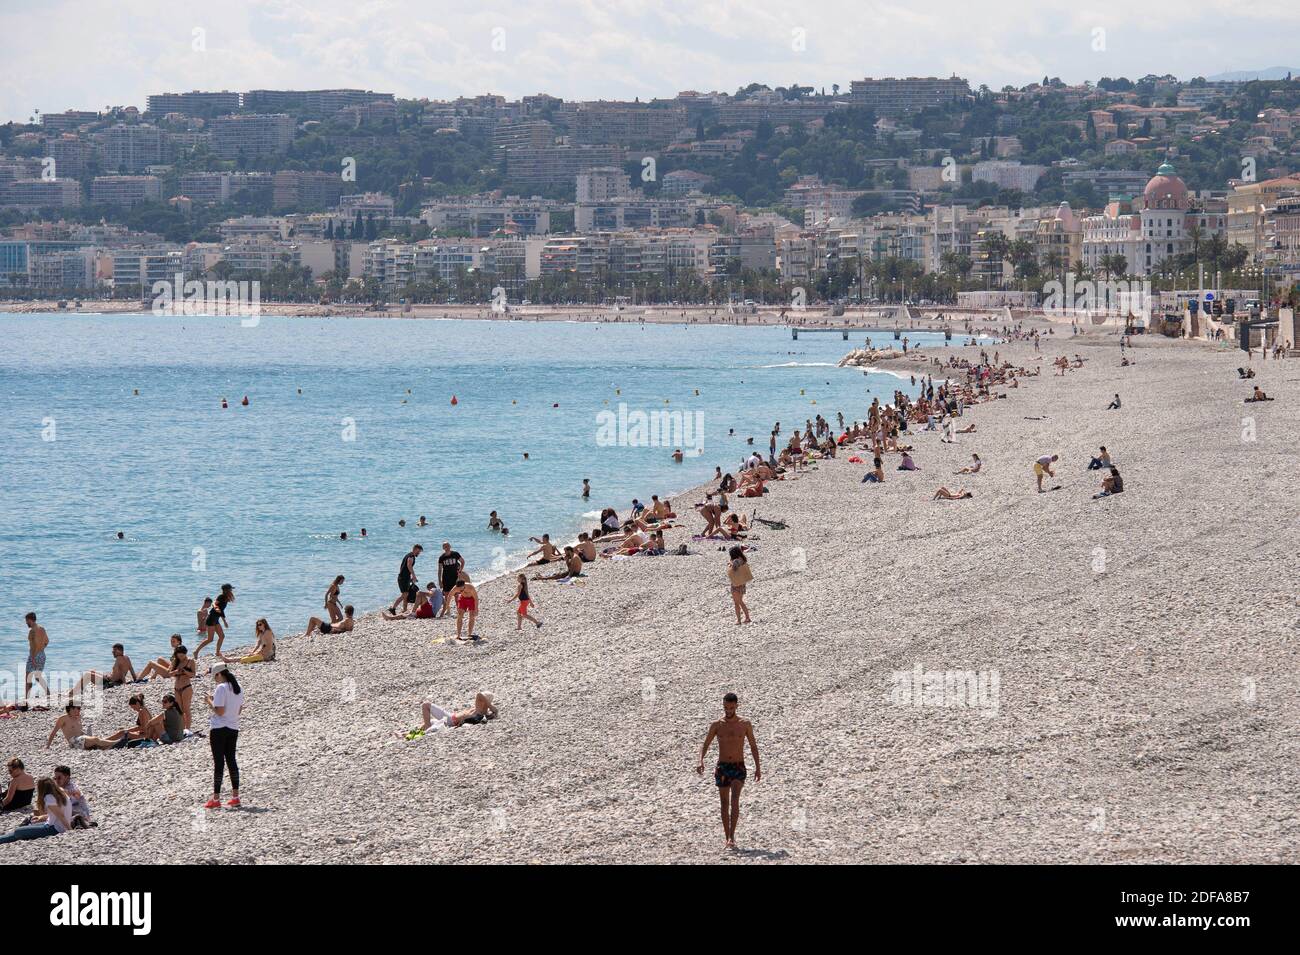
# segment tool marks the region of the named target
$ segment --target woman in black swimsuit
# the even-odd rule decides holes
[[[194,656],[196,660],[203,648],[213,641],[214,633],[217,641],[215,651],[219,656],[224,639],[224,631],[222,625],[226,621],[225,610],[226,606],[235,600],[233,585],[229,584],[223,584],[220,593],[216,598],[205,622],[205,636],[196,649]]]

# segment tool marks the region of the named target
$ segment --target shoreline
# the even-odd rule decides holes
[[[958,306],[924,306],[923,311],[952,316],[942,321],[934,316],[908,320],[906,327],[895,319],[904,306],[888,305],[848,307],[844,316],[830,316],[828,305],[797,312],[781,306],[760,306],[755,313],[725,315],[725,306],[635,306],[637,313],[619,316],[608,305],[548,306],[544,305],[512,306],[508,313],[494,313],[490,306],[432,305],[391,306],[378,310],[360,306],[326,306],[304,303],[260,303],[258,314],[265,316],[320,318],[511,321],[518,322],[560,322],[617,324],[726,325],[741,327],[781,327],[891,333],[895,331],[941,332],[964,326],[968,321],[988,323],[987,328],[999,328],[1007,323],[1001,309],[970,309]],[[0,301],[0,313],[19,315],[91,315],[104,316],[149,314],[149,308],[140,302],[90,300],[78,308],[59,308],[57,300]],[[1051,326],[1052,322],[1043,316],[1015,317],[1015,324]],[[196,314],[173,317],[220,317]],[[865,313],[893,313],[893,318]],[[802,315],[804,321],[789,321]]]
[[[679,862],[1295,862],[1300,836],[1290,817],[1298,770],[1286,757],[1298,707],[1293,593],[1278,571],[1294,549],[1279,514],[1299,458],[1286,408],[1300,399],[1289,365],[1255,364],[1276,405],[1242,406],[1236,355],[1159,340],[1137,342],[1134,369],[1120,368],[1113,334],[1070,340],[1090,361],[1064,378],[1052,375],[1052,346],[997,345],[1014,364],[1047,366],[1002,400],[967,407],[979,430],[951,446],[914,431],[918,474],[888,470],[885,485],[867,486],[844,457],[774,486],[762,509],[789,529],[760,531],[752,553],[754,626],[735,627],[715,541],[694,543],[698,556],[601,561],[581,584],[533,585],[545,629],[515,634],[508,582],[482,585],[479,646],[431,643],[455,630],[452,621],[386,622],[372,612],[341,638],[281,637],[277,662],[239,668],[250,702],[239,747],[245,802],[261,812],[213,812],[191,826],[210,765],[203,742],[124,753],[41,750],[54,713],[0,721],[3,746],[40,774],[51,761],[69,762],[101,825],[98,830],[7,847],[13,862],[152,862],[180,854],[185,862]],[[712,784],[690,770],[722,690],[736,690],[764,754],[764,781],[746,787],[739,854],[722,854]],[[891,685],[914,670],[997,675],[992,708],[891,703]],[[419,699],[462,707],[477,689],[495,692],[501,718],[399,744],[394,732],[414,723]],[[1101,442],[1112,446],[1129,482],[1126,494],[1098,502],[1085,454]],[[1034,495],[1027,461],[1059,449],[1062,493]],[[935,484],[962,481],[977,494],[971,501],[930,502]],[[109,691],[100,729],[122,721],[127,689]],[[975,479],[951,475],[975,450],[988,464]],[[1257,421],[1258,441],[1242,444],[1241,416]],[[700,523],[687,515],[688,528],[668,533],[670,549]],[[1124,411],[1102,411],[1113,391],[1124,392]],[[377,813],[376,802],[397,799],[402,813]],[[166,684],[143,687],[152,708]],[[1253,495],[1244,510],[1227,486]],[[206,728],[206,711],[196,703],[194,727]]]

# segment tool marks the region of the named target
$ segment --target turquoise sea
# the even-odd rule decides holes
[[[780,327],[262,317],[255,328],[235,318],[0,314],[0,439],[6,452],[0,471],[0,671],[21,674],[26,651],[24,613],[34,609],[52,637],[47,669],[107,668],[111,643],[122,641],[138,666],[165,652],[172,631],[192,640],[196,608],[224,582],[236,585],[227,640],[251,644],[254,620],[266,615],[277,634],[300,633],[335,573],[346,574],[343,597],[363,613],[393,599],[398,563],[414,542],[425,544],[419,579],[434,575],[433,552],[450,539],[476,580],[514,568],[542,531],[566,541],[607,505],[625,514],[633,497],[671,494],[737,468],[751,435],[764,454],[773,421],[787,434],[816,414],[862,418],[873,394],[887,401],[906,379],[833,366],[865,334],[792,336]],[[617,419],[620,402],[628,416],[678,410],[701,427],[700,453],[674,464],[671,446],[633,447],[600,425]],[[512,529],[508,541],[486,529],[491,509]],[[913,342],[942,343],[940,335],[909,332]],[[582,478],[591,478],[592,498],[580,498]],[[876,333],[874,344],[891,343],[890,333]]]

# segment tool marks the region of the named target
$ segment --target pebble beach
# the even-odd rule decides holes
[[[1300,362],[1255,360],[1256,380],[1238,381],[1242,351],[1140,335],[1124,368],[1113,329],[1072,337],[1058,329],[1037,354],[1029,342],[986,347],[1039,374],[998,400],[966,407],[955,444],[913,427],[915,472],[897,472],[898,455],[886,456],[884,484],[861,484],[864,467],[840,457],[776,484],[762,500],[735,503],[788,529],[756,528],[750,553],[752,625],[735,625],[721,541],[693,541],[703,487],[672,498],[685,527],[667,532],[670,555],[599,561],[581,581],[530,585],[545,628],[515,630],[513,575],[480,586],[479,643],[446,642],[455,621],[386,621],[372,611],[348,634],[308,638],[280,632],[277,662],[236,667],[246,695],[239,745],[243,808],[203,811],[212,765],[206,737],[147,750],[83,752],[45,743],[57,713],[31,712],[0,721],[0,749],[39,776],[66,762],[92,807],[98,828],[3,847],[6,863],[802,863],[1293,863],[1300,859],[1295,729],[1300,718],[1300,608],[1296,588]],[[712,774],[694,772],[700,745],[728,690],[756,729],[764,778],[745,785],[736,852],[724,851]],[[481,689],[494,693],[500,718],[404,741],[423,700],[460,709]],[[142,690],[154,712],[170,680],[106,691],[102,713],[86,710],[91,733],[130,724],[126,696]],[[1095,501],[1102,473],[1085,469],[1097,446],[1106,444],[1125,477],[1126,493]],[[1035,494],[1032,462],[1059,453],[1057,492]],[[875,366],[943,378],[928,352]],[[207,728],[207,676],[196,683],[194,729]],[[1085,366],[1057,376],[1051,359],[1079,353]],[[932,501],[939,485],[974,492],[970,500]],[[986,463],[978,476],[955,476],[976,451]],[[1243,405],[1255,383],[1277,400]],[[946,348],[940,354],[978,360],[979,348]]]

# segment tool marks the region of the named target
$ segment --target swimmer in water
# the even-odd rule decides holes
[[[503,525],[495,510],[490,512],[488,524],[489,531],[500,531]]]
[[[589,479],[583,478],[582,496],[585,500],[590,497],[591,489]]]
[[[417,522],[417,527],[423,527],[427,526],[427,521],[425,516],[421,515]]]

